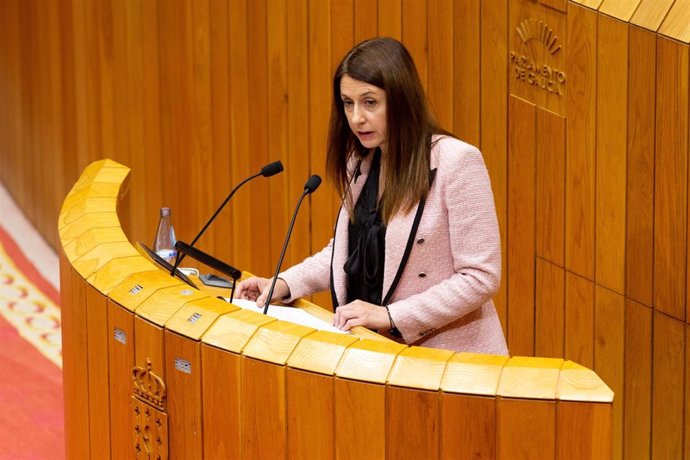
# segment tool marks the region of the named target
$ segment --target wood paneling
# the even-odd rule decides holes
[[[133,387],[131,373],[134,366],[134,325],[132,313],[123,308],[109,299],[107,303],[108,312],[107,331],[108,345],[110,420],[110,455],[114,458],[128,458],[132,450],[131,442],[132,438],[132,427],[130,426],[131,414],[130,400],[133,394]]]
[[[428,18],[428,0],[401,0],[402,6],[402,41],[409,51],[415,63],[423,86],[429,91],[428,84],[428,59],[429,42],[428,31],[428,25],[426,20],[420,22],[419,18]]]
[[[231,160],[230,108],[230,63],[228,59],[230,46],[229,19],[230,4],[222,0],[211,0],[209,6],[209,57],[210,73],[209,77],[210,107],[210,143],[209,162],[218,173],[210,176],[209,180],[212,185],[206,209],[216,209],[223,201],[233,186],[228,179],[232,177]],[[228,261],[233,266],[237,264],[233,256],[233,247],[228,242],[228,235],[233,234],[229,210],[225,210],[214,222],[213,228],[208,231],[200,245],[213,248],[214,255],[222,260]],[[186,236],[189,241],[197,234]]]
[[[401,0],[378,0],[378,34],[381,36],[388,36],[400,40],[402,37],[402,4]]]
[[[536,113],[535,106],[511,95],[509,103],[509,110],[508,193],[510,197],[508,204],[508,229],[507,280],[509,305],[508,314],[508,345],[512,354],[529,356],[534,354],[534,309],[533,305],[535,270],[535,211],[534,204],[535,186],[534,182],[536,141],[535,122]]]
[[[268,63],[267,0],[252,1],[246,1],[247,15],[245,19],[247,23],[247,56],[246,69],[248,81],[247,89],[249,93],[248,115],[249,147],[246,152],[237,152],[249,165],[249,173],[252,174],[268,162],[269,148],[268,138],[274,134],[280,137],[282,132],[269,133],[269,124],[277,129],[278,123],[274,112],[269,112],[268,90],[269,70]],[[284,240],[278,236],[272,240],[269,225],[253,225],[251,233],[252,246],[250,250],[251,262],[247,265],[253,273],[271,275],[277,262],[275,254],[278,254],[280,249],[274,250],[273,245],[277,239]],[[270,197],[266,206],[252,207],[252,221],[259,223],[271,222],[271,208]],[[255,186],[249,189],[250,203],[266,202],[267,198],[266,188]],[[285,223],[281,224],[276,220],[276,229],[279,234],[284,234]],[[271,103],[284,109],[284,97]],[[277,218],[284,214],[278,213]],[[269,77],[276,78],[277,74]],[[287,196],[294,196],[290,192]],[[272,119],[277,121],[271,123]]]
[[[623,296],[604,287],[597,285],[595,289],[595,314],[594,369],[617,395],[624,395],[625,347],[625,300]],[[623,421],[624,397],[615,399],[613,406],[613,448],[614,458],[622,458],[623,430]]]
[[[566,229],[565,260],[566,268],[590,280],[594,279],[595,181],[595,132],[596,80],[597,76],[596,57],[597,16],[595,12],[571,3],[568,8],[567,23],[567,35],[568,39],[566,65],[569,70],[568,74],[566,94],[567,113],[566,168],[566,184],[565,221]]]
[[[495,458],[496,422],[496,400],[492,398],[445,393],[442,394],[441,415],[441,458],[465,459],[488,458]],[[465,420],[469,423],[461,423]]]
[[[652,381],[652,331],[653,311],[649,308],[630,300],[626,303],[625,360],[625,393],[618,396],[624,398],[625,415],[624,426],[624,451],[627,459],[644,459],[650,457],[651,439]]]
[[[536,356],[553,357],[564,357],[565,329],[565,274],[563,268],[537,257],[536,264],[535,324],[535,352]]]
[[[63,392],[65,396],[65,453],[67,458],[88,458],[90,449],[89,440],[90,431],[89,422],[89,401],[84,396],[84,390],[88,391],[88,380],[87,349],[88,345],[87,332],[80,325],[86,324],[86,285],[83,279],[70,265],[65,255],[61,252],[61,271],[60,275],[62,339],[63,355]]]
[[[392,458],[439,458],[440,413],[438,392],[403,388],[388,385],[386,391],[386,426],[388,443],[387,454]]]
[[[215,375],[221,385],[202,385],[202,409],[204,416],[203,442],[205,455],[209,458],[241,458],[242,439],[240,418],[241,410],[240,378],[241,374],[241,356],[203,344],[201,348],[202,375]]]
[[[593,283],[577,275],[566,271],[565,282],[565,352],[564,357],[590,368],[594,367],[594,293],[595,289]]]
[[[332,377],[289,368],[287,372],[287,422],[290,427],[287,443],[289,459],[335,458],[335,445],[334,438],[338,432],[334,423],[335,417],[334,404],[335,398],[334,382]]]
[[[656,38],[654,34],[637,27],[630,27],[629,50],[628,132],[627,215],[626,255],[627,259],[626,296],[651,308],[653,293],[653,248],[654,196],[654,166],[655,86]]]
[[[553,458],[556,446],[556,404],[548,401],[530,400],[523,400],[500,398],[498,402],[497,449],[496,459],[533,458]]]
[[[452,92],[453,108],[453,126],[447,125],[446,129],[452,130],[457,136],[474,145],[480,146],[480,119],[481,110],[476,109],[481,106],[481,85],[480,81],[481,69],[481,0],[457,0],[453,6],[453,31],[454,35],[453,56],[454,67]]]
[[[368,452],[372,458],[386,458],[386,402],[385,387],[374,384],[341,379],[335,379],[335,425],[338,429],[336,440],[336,459],[360,459],[362,452]],[[356,413],[367,413],[367,417],[361,419],[351,416]]]
[[[603,70],[598,73],[597,86],[597,101],[606,101],[606,103],[598,103],[596,113],[596,178],[595,249],[596,283],[620,294],[625,293],[625,247],[626,225],[626,163],[628,95],[627,91],[628,75],[628,24],[599,14],[598,18],[597,59],[597,68]]]
[[[169,421],[168,431],[169,435],[168,451],[173,458],[203,458],[202,396],[201,392],[202,372],[200,343],[165,329],[164,333],[165,349],[166,387],[167,394]]]
[[[593,459],[620,458],[620,454],[614,454],[610,440],[610,435],[599,436],[604,431],[610,429],[611,407],[603,404],[578,402],[562,402],[557,402],[557,437],[558,441],[555,458],[562,460],[575,460],[587,458]],[[600,442],[604,438],[607,442]]]
[[[359,43],[364,40],[377,36],[378,18],[378,3],[365,0],[354,0],[354,32],[355,42]]]
[[[286,412],[286,371],[283,366],[273,365],[250,358],[244,356],[241,360],[241,369],[242,381],[241,392],[242,408],[241,413],[242,435],[242,458],[286,458],[287,439]],[[271,438],[270,442],[265,442],[265,433],[270,433]],[[255,430],[257,426],[262,426],[262,430]]]
[[[106,297],[91,286],[88,286],[86,292],[86,325],[88,348],[88,386],[89,416],[90,454],[92,458],[107,458],[110,452],[109,373],[108,340],[110,336],[108,332],[108,327]]]
[[[310,137],[306,135],[309,124],[309,99],[308,86],[302,83],[309,78],[308,7],[307,2],[300,0],[289,0],[287,7],[290,13],[286,31],[287,35],[288,49],[286,66],[288,98],[287,117],[287,154],[285,165],[304,164],[309,164],[309,145]],[[301,217],[296,220],[287,255],[285,267],[290,263],[295,263],[304,259],[313,251],[318,250],[318,246],[312,247],[310,237],[310,224],[311,220],[308,216],[310,203],[304,203]],[[305,174],[287,168],[287,182],[285,190],[291,190],[292,194],[285,194],[287,202],[285,208],[290,211],[295,205],[293,193],[302,189],[306,179]]]
[[[248,116],[250,100],[248,76],[246,71],[249,57],[248,52],[248,38],[247,9],[246,0],[240,0],[235,2],[229,10],[229,28],[232,32],[229,39],[230,119],[230,132],[231,144],[230,148],[231,170],[231,177],[229,188],[240,182],[254,173],[250,163],[246,160],[251,154],[251,148]],[[246,189],[238,193],[231,206],[232,224],[231,234],[227,235],[233,248],[234,258],[230,261],[238,267],[245,267],[249,270],[252,260],[252,244],[246,244],[252,241],[252,226],[246,225],[246,221],[252,214],[247,212],[252,208],[252,196]]]
[[[654,242],[654,305],[656,310],[662,311],[678,319],[685,320],[687,247],[686,240],[687,193],[688,111],[688,47],[660,36],[657,40],[656,148],[655,163]]]
[[[428,79],[427,92],[429,101],[439,123],[448,130],[453,129],[454,115],[453,104],[448,102],[454,100],[453,88],[455,83],[453,62],[455,48],[454,43],[454,6],[452,0],[439,0],[428,3],[428,22],[433,25],[434,32],[428,35]]]
[[[480,145],[491,179],[502,240],[502,254],[507,254],[508,174],[508,99],[506,95],[508,91],[508,64],[505,57],[508,53],[507,35],[508,31],[508,0],[482,0],[480,7],[481,32],[480,37],[480,81],[484,82],[481,86]],[[508,332],[507,309],[507,287],[504,281],[494,299],[501,319],[504,331]],[[506,258],[504,256],[502,269],[505,274],[507,267]]]
[[[684,366],[685,360],[681,351],[686,349],[685,344],[685,325],[681,322],[660,312],[656,311],[654,315],[653,338],[654,342],[652,392],[652,458],[683,458],[683,441],[684,433],[681,428],[684,423],[684,402],[686,397],[684,379]]]
[[[564,267],[565,212],[564,208],[565,196],[565,143],[566,135],[564,118],[552,113],[538,108],[536,114],[536,169],[535,173],[536,187],[535,203],[536,211],[536,255],[545,259],[560,267]]]

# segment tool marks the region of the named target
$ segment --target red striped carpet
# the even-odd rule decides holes
[[[14,222],[5,207],[0,210],[0,459],[64,459],[63,405],[59,311],[59,294],[55,287],[39,272],[31,261],[36,259],[24,248],[20,247],[7,229]]]

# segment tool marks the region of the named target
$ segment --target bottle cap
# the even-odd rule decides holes
[[[171,214],[171,209],[168,207],[162,207],[160,211],[160,215],[161,217],[170,216]]]

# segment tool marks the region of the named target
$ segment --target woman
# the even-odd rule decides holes
[[[499,287],[501,265],[499,232],[489,177],[480,152],[440,129],[428,110],[426,99],[412,57],[400,42],[389,38],[377,38],[360,43],[345,56],[336,71],[333,80],[333,100],[328,141],[327,174],[343,201],[336,223],[334,237],[325,249],[279,275],[272,297],[286,302],[330,288],[335,309],[334,325],[344,331],[356,326],[367,327],[404,343],[454,350],[501,354],[508,353],[500,322],[491,299]],[[270,279],[254,277],[239,284],[236,296],[265,304]]]

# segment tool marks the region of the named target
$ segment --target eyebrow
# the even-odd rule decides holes
[[[376,95],[374,91],[373,90],[369,90],[364,93],[360,95],[359,96],[359,97],[363,97],[369,95]],[[341,98],[344,98],[353,99],[353,98],[341,92]]]

